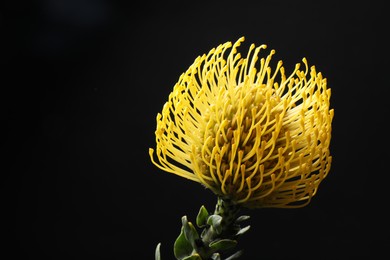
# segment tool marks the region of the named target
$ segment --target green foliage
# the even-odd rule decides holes
[[[199,236],[195,228],[191,222],[188,222],[187,218],[188,217],[184,216],[182,218],[182,224],[184,229],[184,233],[186,240],[190,243],[193,248],[196,248],[196,240],[200,239],[199,238]]]
[[[240,236],[245,233],[250,229],[250,226],[247,226],[243,228],[240,228],[236,234],[238,236]]]
[[[202,259],[199,254],[196,254],[196,253],[192,255],[182,259],[183,260],[202,260]]]
[[[236,222],[237,224],[247,220],[251,217],[250,216],[244,215],[240,216],[235,220],[235,224]]]
[[[222,239],[220,240],[216,240],[210,243],[209,247],[214,250],[217,251],[221,250],[222,251],[234,248],[237,244],[237,242],[236,240],[226,239]]]
[[[157,247],[156,245],[155,254],[155,260],[161,260],[160,248],[161,244],[162,243],[158,243]]]
[[[196,223],[199,228],[203,228],[207,223],[207,220],[209,216],[209,214],[206,208],[202,205],[200,209],[196,219]]]
[[[207,220],[207,224],[213,227],[217,234],[221,234],[222,230],[221,221],[222,221],[222,217],[218,215],[211,215]]]
[[[180,260],[192,254],[193,248],[186,238],[184,232],[184,226],[182,226],[180,235],[178,237],[175,241],[174,244],[174,254],[176,258]]]
[[[250,226],[248,226],[241,228],[240,223],[250,218],[247,216],[237,216],[238,210],[234,204],[227,204],[229,203],[219,198],[218,205],[214,213],[210,215],[204,206],[201,206],[196,218],[196,226],[203,229],[200,236],[196,228],[192,223],[188,221],[187,216],[182,216],[182,225],[180,234],[175,241],[174,246],[174,254],[177,260],[231,260],[239,258],[242,254],[242,251],[238,251],[227,257],[224,255],[228,255],[238,244],[237,238],[249,230]],[[155,260],[161,260],[160,251],[160,243],[156,246]]]

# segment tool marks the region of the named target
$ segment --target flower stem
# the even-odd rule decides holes
[[[232,253],[237,244],[237,238],[249,230],[250,226],[242,227],[240,225],[243,221],[247,220],[250,216],[237,216],[240,211],[240,206],[234,203],[228,198],[218,197],[217,203],[215,207],[214,213],[210,215],[204,206],[201,207],[196,219],[196,226],[203,229],[200,235],[193,224],[187,220],[186,216],[182,216],[182,223],[181,232],[175,241],[174,246],[174,254],[177,260],[230,260],[239,258],[243,251],[238,251],[227,257],[225,256]],[[160,251],[160,242],[155,249],[155,260],[161,260]]]
[[[182,225],[181,232],[174,245],[174,251],[176,259],[181,260],[220,260],[232,251],[237,244],[237,238],[248,230],[249,226],[242,228],[240,226],[240,222],[249,218],[248,216],[242,216],[238,217],[240,207],[227,198],[218,197],[217,203],[213,214],[209,215],[206,209],[202,206],[196,219],[197,228],[204,228],[200,235],[193,224],[187,220],[186,216],[182,216]],[[241,254],[240,250],[229,257],[224,259],[229,260],[238,258]]]
[[[215,207],[214,214],[221,217],[220,227],[220,231],[218,231],[211,225],[205,229],[202,239],[205,244],[208,244],[214,240],[223,238],[228,239],[233,239],[237,228],[234,224],[238,214],[241,208],[235,204],[229,199],[225,199],[218,197],[217,203]]]

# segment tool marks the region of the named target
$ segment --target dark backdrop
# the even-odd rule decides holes
[[[235,41],[243,35],[247,38],[241,50],[245,51],[250,43],[265,44],[276,51],[275,60],[282,59],[288,72],[304,57],[325,76],[332,91],[331,105],[335,110],[331,150],[334,158],[330,174],[322,183],[318,193],[309,206],[301,209],[263,209],[249,212],[251,230],[240,239],[239,247],[245,249],[243,259],[355,259],[360,256],[375,260],[388,246],[387,192],[388,158],[388,131],[384,130],[389,110],[387,106],[388,79],[383,39],[388,32],[384,17],[384,4],[373,1],[237,1],[232,3],[223,1],[162,3],[128,3],[115,1],[61,0],[43,1],[6,1],[1,4],[1,96],[3,128],[7,129],[2,141],[3,163],[1,178],[1,196],[2,234],[6,239],[1,253],[12,253],[7,259],[37,258],[42,259],[154,259],[154,247],[161,241],[163,260],[173,259],[172,247],[181,227],[181,217],[186,214],[193,223],[201,204],[212,211],[216,200],[213,194],[198,184],[160,170],[149,161],[148,148],[154,146],[155,120],[176,81],[197,56],[226,41]]]

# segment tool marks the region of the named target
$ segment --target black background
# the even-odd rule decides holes
[[[386,251],[389,243],[387,187],[389,145],[385,122],[388,118],[387,95],[389,87],[384,38],[389,31],[384,18],[386,8],[382,2],[368,1],[243,1],[227,2],[223,1],[162,3],[128,3],[116,1],[60,0],[42,1],[23,3],[16,1],[6,1],[1,4],[1,84],[2,124],[6,130],[2,143],[4,165],[1,176],[1,194],[2,236],[6,238],[1,254],[12,253],[7,259],[35,258],[40,259],[154,259],[154,250],[158,242],[162,242],[162,260],[174,259],[172,247],[181,227],[181,217],[186,214],[193,223],[201,204],[212,211],[215,204],[215,196],[200,185],[160,170],[149,161],[148,148],[154,146],[155,117],[162,107],[175,83],[197,56],[226,41],[235,41],[243,35],[246,39],[240,50],[245,53],[251,43],[268,45],[268,50],[276,49],[275,60],[283,60],[288,72],[304,57],[325,76],[332,91],[331,106],[336,110],[333,125],[331,152],[334,157],[331,172],[321,185],[318,193],[307,207],[300,209],[265,209],[249,211],[251,230],[240,239],[239,248],[245,249],[242,259],[355,259],[361,257],[376,259]]]

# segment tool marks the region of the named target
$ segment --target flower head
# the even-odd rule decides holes
[[[301,64],[297,64],[293,72],[287,76],[280,60],[273,70],[269,65],[275,50],[271,51],[266,58],[259,58],[260,52],[266,48],[265,44],[258,47],[252,44],[245,58],[236,50],[244,40],[244,36],[233,44],[228,42],[213,49],[206,55],[198,57],[185,73],[181,75],[162,110],[157,116],[156,143],[156,150],[149,149],[150,158],[154,164],[163,170],[202,184],[219,196],[228,198],[238,204],[248,208],[271,207],[301,207],[307,205],[316,193],[320,183],[327,175],[331,166],[330,146],[333,109],[329,109],[331,92],[324,77],[313,66],[309,68],[306,59],[303,59],[304,69],[300,69]]]

